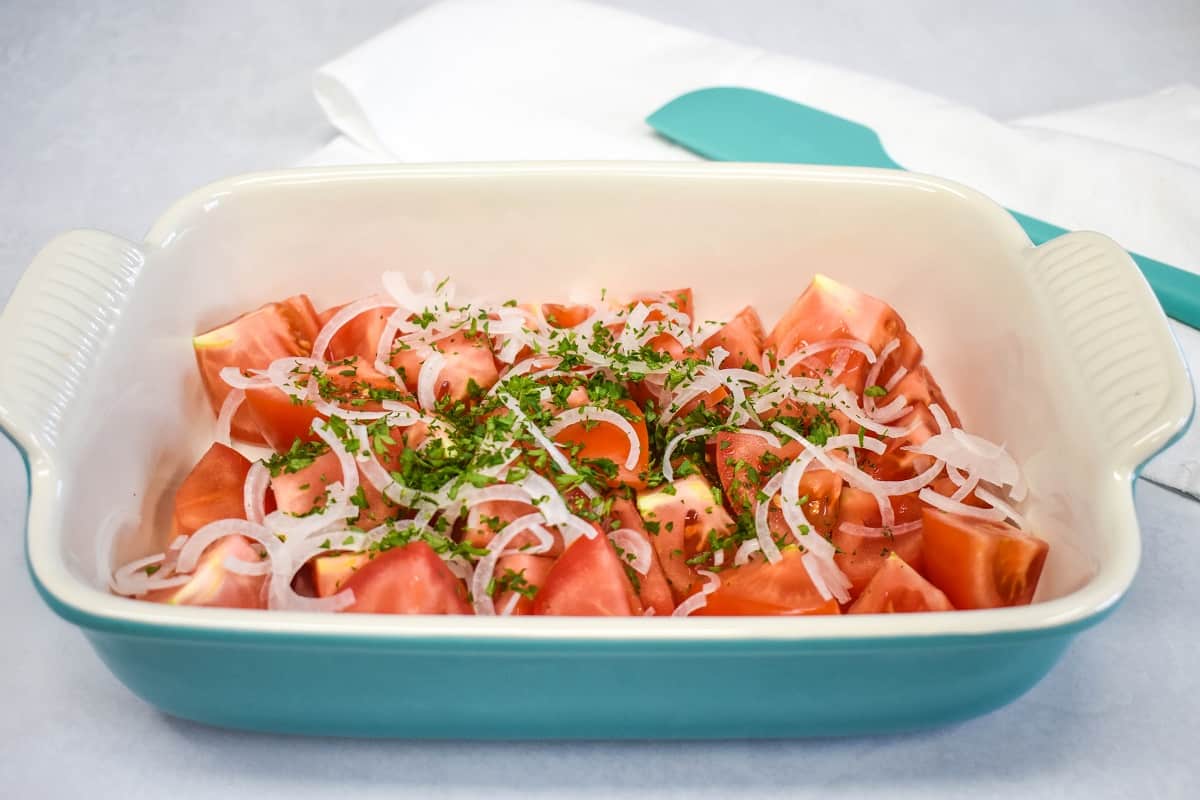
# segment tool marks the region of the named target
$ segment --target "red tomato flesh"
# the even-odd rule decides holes
[[[343,588],[353,591],[355,602],[344,610],[348,612],[401,614],[471,614],[473,609],[467,602],[465,588],[428,544],[423,541],[414,541],[406,545],[378,553],[345,580]]]
[[[835,599],[822,600],[802,562],[802,555],[798,550],[786,549],[780,562],[773,564],[758,556],[744,565],[720,572],[721,586],[708,596],[706,606],[694,613],[700,615],[816,615],[839,614],[840,609]]]
[[[606,535],[598,532],[594,537],[579,536],[557,560],[534,598],[532,613],[540,615],[575,616],[627,616],[641,614],[641,608],[614,548]]]
[[[954,607],[943,592],[926,580],[900,557],[893,553],[886,558],[858,598],[846,612],[851,614],[870,613],[906,613],[928,611],[952,611]]]
[[[1028,604],[1032,601],[1050,546],[1043,540],[1022,533],[1009,525],[948,514],[937,509],[925,508],[923,512],[925,548],[925,573],[931,582],[943,591],[957,609],[989,608]]]

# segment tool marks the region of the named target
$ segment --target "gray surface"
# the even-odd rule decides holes
[[[1082,636],[1051,675],[1026,697],[999,713],[951,728],[917,735],[829,742],[674,744],[437,744],[301,740],[218,731],[163,717],[137,700],[112,679],[78,633],[44,608],[25,576],[21,544],[27,483],[15,449],[0,444],[0,525],[9,546],[0,549],[0,680],[10,693],[0,718],[0,794],[16,797],[248,796],[250,792],[297,797],[426,795],[435,786],[457,796],[663,795],[784,797],[820,788],[823,796],[1004,797],[1195,797],[1200,787],[1192,741],[1200,710],[1199,647],[1187,589],[1194,585],[1200,506],[1149,484],[1139,488],[1138,509],[1146,541],[1144,564],[1126,602],[1105,625]],[[332,135],[309,96],[308,75],[322,63],[425,3],[417,2],[10,3],[0,11],[0,303],[38,247],[60,230],[86,225],[137,238],[171,199],[205,182],[242,170],[291,164]],[[890,77],[1007,118],[1135,94],[1184,80],[1200,83],[1200,5],[1195,0],[1155,3],[766,2],[637,2],[612,3],[729,38]]]

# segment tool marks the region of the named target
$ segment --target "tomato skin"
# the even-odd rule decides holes
[[[641,608],[613,546],[606,535],[598,531],[594,537],[580,536],[571,543],[555,563],[534,599],[531,613],[539,615],[578,616],[629,616],[641,614]]]
[[[846,613],[852,614],[869,613],[907,613],[927,611],[953,611],[954,607],[947,598],[945,594],[926,580],[899,556],[894,553],[887,557],[857,599],[851,604]]]
[[[245,517],[243,494],[245,481],[252,463],[235,450],[215,442],[188,474],[175,494],[173,522],[176,534],[189,535],[215,520]]]
[[[243,409],[247,411],[265,443],[278,453],[287,452],[297,438],[302,441],[315,441],[319,439],[310,426],[319,416],[310,404],[297,404],[283,391],[273,386],[251,388],[246,390],[246,403]]]
[[[232,388],[220,378],[220,370],[231,365],[241,370],[264,369],[275,359],[291,356],[309,356],[320,326],[317,315],[307,296],[300,294],[275,303],[269,303],[212,330],[194,337],[193,345],[201,378],[214,413],[218,412]],[[231,430],[233,438],[254,443],[263,443],[262,437],[245,406],[234,415]]]
[[[673,596],[657,550],[653,545],[653,536],[644,528],[644,523],[633,502],[625,498],[619,497],[613,499],[610,522],[616,522],[616,527],[632,529],[643,535],[650,544],[651,564],[647,574],[638,576],[636,589],[640,603],[646,609],[653,608],[656,615],[663,616],[671,614],[675,607]],[[605,527],[609,530],[615,529],[611,524]]]
[[[582,323],[588,319],[594,311],[590,305],[576,304],[543,303],[540,308],[542,316],[552,327],[561,328],[571,328]]]
[[[720,572],[721,586],[708,596],[706,606],[696,611],[695,615],[817,615],[840,614],[840,608],[834,599],[822,600],[802,562],[802,555],[798,550],[786,549],[778,563],[772,565],[759,555],[743,565]]]
[[[737,432],[721,431],[714,438],[713,458],[723,490],[735,512],[752,510],[756,504],[755,495],[768,478],[760,475],[758,481],[752,480],[745,465],[755,470],[763,470],[766,459],[773,468],[793,459],[799,454],[801,447],[799,443],[789,440],[780,448],[773,447],[761,437]]]
[[[497,581],[509,571],[523,575],[525,581],[535,590],[533,597],[518,595],[518,599],[512,611],[512,615],[528,615],[533,613],[534,599],[544,584],[555,563],[555,559],[551,557],[521,554],[500,557],[497,562],[493,576]],[[515,593],[511,588],[498,593],[494,600],[497,615],[506,607]]]
[[[382,307],[363,312],[341,327],[331,339],[328,350],[329,360],[338,361],[356,357],[369,365],[374,364],[378,350],[378,344],[388,319],[396,309],[392,307]],[[343,306],[330,307],[319,315],[319,323],[322,328]]]
[[[255,543],[246,537],[234,535],[217,540],[206,548],[188,582],[181,586],[150,591],[141,597],[145,600],[172,605],[260,609],[267,609],[267,575],[246,576],[229,571],[224,565],[227,558],[256,563],[262,559]]]
[[[705,340],[701,346],[707,352],[719,346],[729,353],[718,367],[745,368],[748,363],[761,370],[764,338],[764,329],[757,311],[750,305],[740,311],[714,334]]]
[[[608,485],[615,488],[624,485],[637,489],[644,488],[648,462],[649,446],[648,434],[644,412],[631,400],[621,400],[617,402],[629,413],[626,417],[636,434],[640,445],[640,456],[633,469],[629,469],[624,465],[630,450],[630,442],[627,436],[614,425],[603,422],[592,424],[581,422],[568,426],[555,435],[554,442],[565,445],[581,445],[576,457],[581,460],[588,459],[609,459],[617,465],[618,469],[616,476],[607,479]]]
[[[800,348],[803,344],[829,339],[849,337],[865,343],[878,353],[893,339],[900,339],[900,345],[883,366],[881,374],[888,377],[899,365],[911,370],[920,362],[922,350],[897,312],[884,302],[840,283],[826,276],[817,274],[805,291],[785,313],[768,336],[765,345],[781,358]]]
[[[906,374],[886,396],[879,399],[878,405],[882,406],[903,394],[910,405],[920,404],[926,408],[937,403],[945,412],[953,427],[961,427],[961,421],[956,411],[951,407],[942,391],[930,372],[923,364]],[[934,434],[938,430],[935,423],[933,430]]]
[[[537,508],[533,504],[517,501],[495,500],[481,503],[469,515],[461,537],[463,542],[479,548],[486,548],[497,534],[508,524],[523,516],[537,512]],[[506,549],[517,550],[537,545],[540,541],[533,533],[526,531],[518,534],[513,538]],[[561,534],[552,526],[545,526],[554,538],[554,546],[543,555],[555,557],[561,554],[564,546]],[[494,523],[495,527],[488,524],[488,517]]]
[[[434,348],[445,356],[445,362],[434,388],[434,395],[437,400],[449,399],[456,402],[468,399],[470,385],[472,381],[482,390],[487,390],[499,380],[499,373],[489,338],[481,332],[474,335],[467,331],[460,331],[435,343]],[[395,351],[390,363],[399,373],[409,392],[417,393],[421,366],[425,360],[416,349]]]
[[[710,484],[702,477],[694,475],[675,480],[671,485],[675,494],[670,494],[662,488],[638,494],[637,506],[660,562],[676,602],[680,602],[695,591],[703,582],[694,568],[685,563],[706,546],[710,531],[719,536],[727,535],[735,524],[722,505],[716,504]]]
[[[925,508],[923,512],[925,544],[925,574],[933,584],[943,591],[957,609],[990,608],[1028,604],[1032,601],[1049,549],[1048,542],[1021,533],[1010,525],[949,514],[933,508]]]
[[[472,614],[472,607],[467,602],[465,588],[428,544],[423,541],[414,542],[379,553],[355,571],[343,584],[343,588],[354,592],[354,603],[346,608],[346,612],[400,614]]]

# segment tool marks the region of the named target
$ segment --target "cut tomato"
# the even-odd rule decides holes
[[[747,564],[722,571],[720,588],[708,595],[706,606],[694,613],[700,615],[814,615],[840,614],[840,609],[835,599],[822,600],[803,563],[801,553],[794,549],[785,549],[779,562],[771,564],[760,556],[755,557]]]
[[[345,580],[344,588],[354,592],[354,603],[344,610],[348,612],[401,614],[469,614],[473,611],[466,599],[466,588],[425,541],[415,541],[377,554]]]
[[[435,381],[434,396],[439,401],[448,399],[453,402],[469,399],[471,384],[475,385],[478,391],[487,390],[497,382],[499,375],[495,358],[488,337],[482,333],[472,334],[467,331],[460,331],[436,342],[434,348],[445,356],[445,361]],[[425,358],[416,348],[394,351],[391,363],[403,380],[408,390],[415,393],[418,389],[420,370]]]
[[[1043,540],[1022,533],[1009,525],[949,514],[936,509],[925,508],[923,512],[925,547],[925,573],[932,583],[943,591],[957,609],[988,608],[1028,604],[1032,601],[1050,546]]]
[[[557,560],[534,598],[532,610],[534,614],[566,616],[627,616],[640,614],[642,610],[615,550],[605,534],[598,532],[594,537],[581,536],[572,543]]]
[[[961,427],[961,421],[955,410],[951,407],[933,376],[924,365],[920,365],[906,374],[886,396],[878,401],[878,405],[882,406],[903,394],[908,404],[913,405],[919,403],[926,407],[937,404],[945,411],[953,427]],[[932,432],[938,432],[935,424]]]
[[[274,360],[291,356],[309,356],[320,326],[317,315],[306,295],[301,294],[276,303],[270,303],[194,338],[193,345],[202,380],[214,412],[218,412],[232,388],[220,378],[220,370],[230,366],[243,370],[264,369]],[[247,409],[243,407],[234,415],[231,434],[237,439],[257,443],[264,442]]]
[[[231,558],[250,563],[258,563],[262,558],[258,545],[243,536],[231,535],[214,542],[205,549],[189,581],[181,586],[155,590],[145,594],[142,599],[173,605],[261,609],[267,608],[266,587],[267,575],[243,575],[228,570],[225,565],[226,559]]]
[[[682,313],[687,316],[689,320],[694,320],[694,296],[691,288],[684,288],[675,290],[643,293],[635,295],[630,302],[630,308],[640,302],[648,305],[652,303],[664,303],[673,309]],[[647,318],[650,322],[662,319],[662,314],[656,311],[651,311]]]
[[[502,556],[497,562],[493,577],[497,587],[494,603],[497,614],[507,608],[514,595],[517,599],[511,615],[532,615],[534,599],[545,583],[555,563],[555,559],[551,557],[520,554]]]
[[[341,467],[337,456],[330,450],[312,459],[310,463],[290,472],[286,468],[278,474],[271,477],[271,487],[278,509],[286,514],[297,515],[306,514],[316,507],[324,505],[329,485],[343,480]]]
[[[556,328],[571,328],[584,322],[592,315],[594,309],[590,306],[579,304],[566,304],[544,303],[541,307],[541,312],[547,323]]]
[[[849,608],[847,614],[870,613],[904,613],[930,611],[952,611],[954,607],[943,592],[926,580],[900,557],[894,553],[886,558],[858,598]]]
[[[805,291],[785,313],[767,338],[765,346],[781,359],[808,343],[849,337],[867,344],[877,355],[893,339],[899,339],[900,345],[883,367],[881,374],[890,375],[898,365],[911,371],[920,361],[921,349],[896,311],[882,301],[844,285],[826,276],[817,274]],[[833,350],[820,355],[825,364],[831,363]]]
[[[235,450],[215,442],[191,470],[175,494],[174,523],[176,534],[190,535],[200,528],[216,520],[245,517],[243,491],[246,478],[252,463]]]
[[[390,316],[397,309],[388,307],[382,307],[363,312],[342,326],[331,339],[328,350],[328,357],[335,361],[357,358],[373,366],[377,355],[379,340]],[[319,322],[322,328],[343,306],[337,306],[320,313]]]
[[[554,440],[565,448],[577,460],[584,462],[594,459],[605,459],[617,466],[616,476],[606,478],[609,485],[615,487],[624,485],[637,489],[644,487],[648,460],[649,446],[645,414],[632,400],[619,400],[619,405],[626,411],[624,415],[636,433],[640,448],[640,455],[632,470],[624,466],[632,448],[629,438],[621,429],[610,423],[602,421],[579,422],[568,426],[555,435]]]
[[[646,609],[653,608],[657,616],[669,615],[673,612],[675,604],[672,592],[651,534],[645,528],[644,523],[633,502],[622,497],[617,497],[613,499],[609,524],[605,529],[626,528],[636,531],[643,535],[651,545],[650,549],[651,565],[646,575],[637,575],[633,582],[641,604]]]
[[[762,354],[763,350],[764,330],[760,317],[753,307],[747,306],[740,311],[714,334],[703,342],[702,347],[707,351],[721,346],[728,354],[719,366],[731,368],[750,368],[760,371],[763,367]]]
[[[851,581],[851,595],[856,596],[862,591],[889,556],[895,553],[919,572],[923,567],[923,537],[920,529],[899,534],[888,532],[878,535],[848,532],[839,526],[844,523],[874,528],[882,528],[882,518],[877,500],[872,494],[849,487],[843,487],[838,506],[838,528],[833,532],[832,540],[838,551],[834,558],[836,564]],[[913,522],[921,519],[922,505],[914,494],[889,498],[897,525]]]
[[[462,535],[463,542],[477,548],[487,548],[492,540],[505,526],[519,518],[534,513],[538,510],[534,505],[526,502],[494,500],[481,503],[473,508],[468,514],[467,523]],[[520,550],[533,547],[541,541],[532,532],[524,531],[515,536],[507,546],[506,550]],[[554,538],[554,546],[543,555],[555,557],[563,552],[563,541],[561,535],[554,526],[546,526]]]
[[[715,498],[710,484],[701,476],[693,475],[675,481],[666,487],[638,494],[637,506],[677,603],[694,592],[702,582],[695,569],[685,562],[710,545],[710,537],[725,537],[734,528],[734,522],[725,509]]]

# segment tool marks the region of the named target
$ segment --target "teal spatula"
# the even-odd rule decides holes
[[[646,121],[663,136],[698,154],[714,160],[752,162],[797,163],[904,169],[887,155],[876,133],[868,127],[765,92],[735,87],[706,88],[680,96],[650,115]],[[1200,329],[1200,276],[1135,253],[1131,253],[1168,315],[1192,327]],[[1069,232],[1064,228],[1009,210],[1036,245]]]

